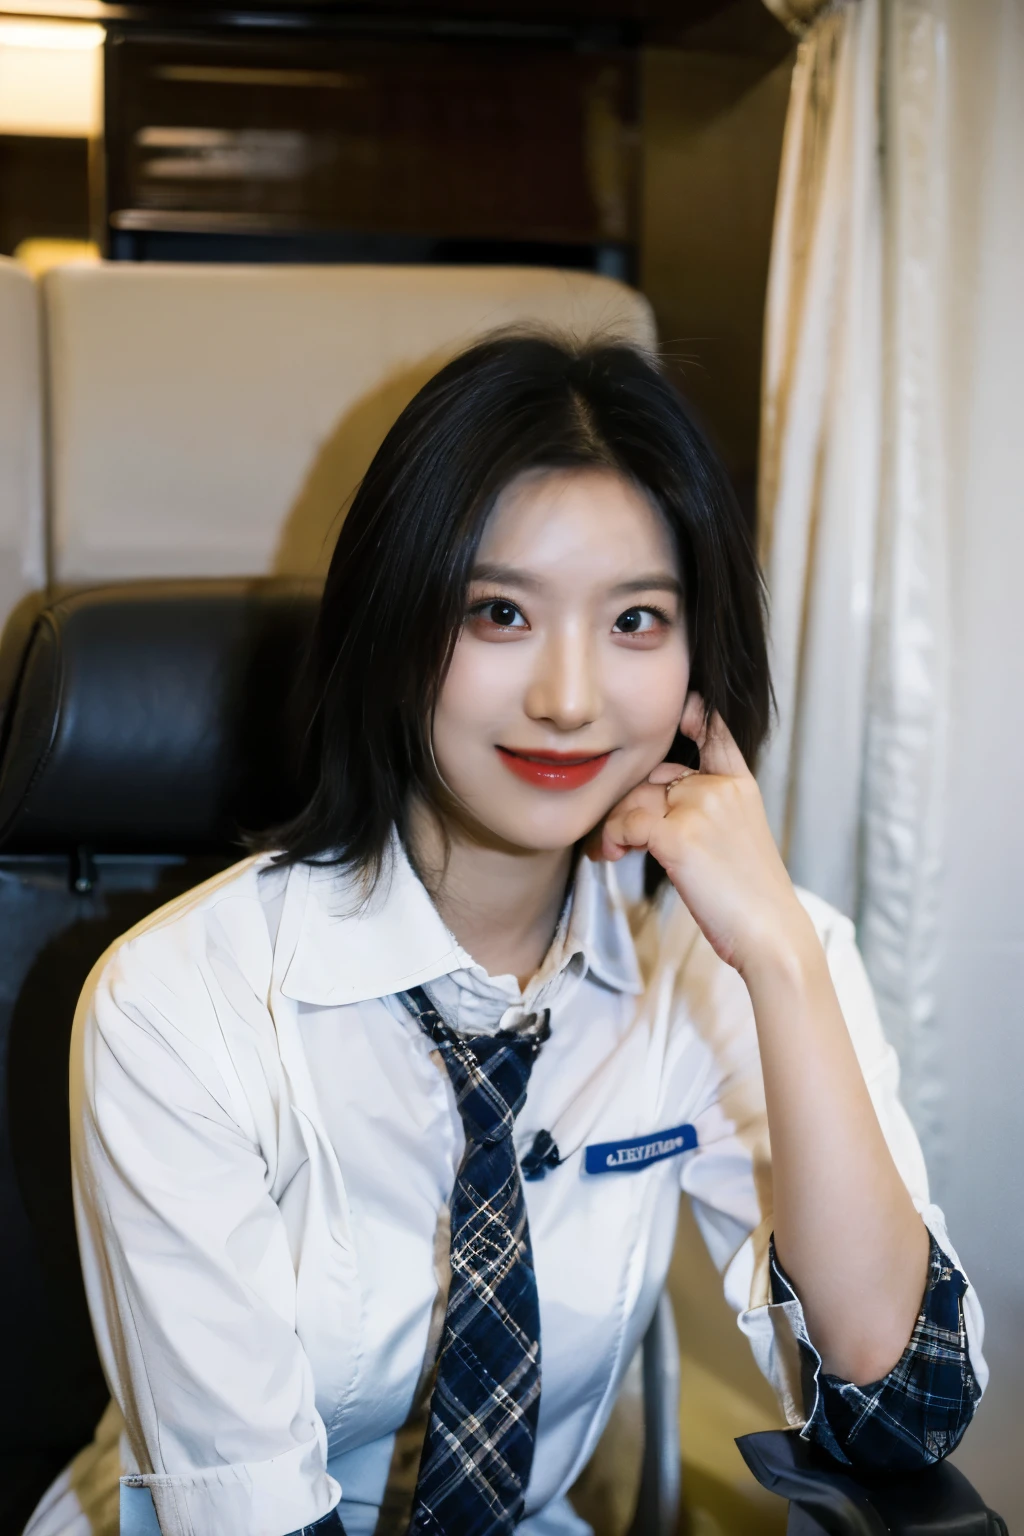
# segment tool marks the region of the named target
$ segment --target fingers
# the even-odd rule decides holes
[[[664,787],[644,783],[636,788],[612,809],[600,830],[600,848],[599,857],[614,862],[632,848],[646,847],[651,829],[656,821],[664,817],[666,804]]]
[[[694,774],[697,770],[691,769],[681,764],[665,762],[656,767],[648,776],[647,782],[656,785],[667,785],[675,783],[681,779]]]
[[[616,861],[632,848],[647,848],[656,822],[664,819],[668,811],[684,803],[695,791],[682,788],[685,781],[693,777],[715,775],[736,779],[751,779],[742,755],[725,723],[716,711],[705,721],[703,698],[695,692],[688,695],[681,718],[680,730],[697,743],[701,756],[700,770],[694,770],[680,763],[664,762],[654,767],[645,782],[632,791],[611,810],[602,826],[591,834],[585,846],[586,856],[596,860]]]
[[[749,777],[749,769],[728,727],[716,710],[709,719],[704,742],[700,748],[702,773],[744,778]]]
[[[695,742],[700,754],[700,773],[717,774],[735,777],[746,777],[750,774],[745,760],[725,722],[717,711],[706,717],[704,699],[698,692],[692,691],[687,695],[680,723],[680,732]]]
[[[700,751],[703,747],[706,731],[705,704],[700,692],[692,691],[687,694],[679,728],[682,734],[695,742]]]
[[[602,829],[600,857],[609,862],[615,862],[632,849],[646,848],[653,827],[660,818],[643,806],[635,806],[605,823]]]

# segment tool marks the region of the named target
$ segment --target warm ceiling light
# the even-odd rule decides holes
[[[0,22],[0,47],[18,47],[36,49],[89,50],[102,46],[105,34],[104,28],[98,24],[57,21],[25,21],[9,19]]]
[[[0,22],[0,134],[36,136],[89,137],[100,132],[102,117],[101,47],[106,36],[102,25],[59,21],[6,19]]]

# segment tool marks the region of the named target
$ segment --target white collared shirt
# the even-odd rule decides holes
[[[282,1536],[319,1519],[338,1502],[348,1536],[371,1536],[394,1467],[396,1438],[428,1376],[447,1288],[447,1205],[465,1142],[441,1058],[394,994],[421,983],[453,1027],[469,1032],[511,1027],[539,1008],[551,1009],[551,1033],[534,1066],[514,1137],[521,1157],[542,1128],[553,1135],[563,1162],[525,1187],[541,1309],[542,1398],[524,1536],[585,1532],[564,1498],[594,1447],[663,1287],[672,1251],[680,1186],[688,1193],[729,1299],[792,1424],[804,1422],[792,1307],[769,1305],[770,1171],[764,1096],[751,1004],[741,978],[717,958],[669,885],[654,902],[624,900],[615,868],[583,862],[550,952],[524,992],[512,976],[491,977],[456,943],[399,848],[389,877],[364,909],[343,872],[249,859],[155,914],[120,942],[92,972],[75,1019],[71,1083],[75,1197],[87,1293],[113,1400],[93,1443],[56,1483],[30,1522],[25,1536],[108,1536],[139,1489],[166,1536]],[[884,1038],[849,923],[820,900],[802,896],[821,937],[844,1014],[888,1143],[909,1190],[941,1247],[954,1258],[911,1125],[897,1098],[898,1062]],[[598,1175],[585,1172],[585,1148],[648,1136],[686,1124],[696,1129],[697,1149]],[[983,1384],[980,1308],[972,1289],[964,1299],[975,1372]],[[632,883],[640,865],[632,858],[619,868]]]

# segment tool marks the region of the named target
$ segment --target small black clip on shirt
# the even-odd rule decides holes
[[[540,1130],[536,1135],[531,1149],[521,1160],[521,1169],[524,1179],[531,1181],[542,1179],[550,1168],[557,1167],[561,1161],[558,1148],[551,1134],[545,1130]]]

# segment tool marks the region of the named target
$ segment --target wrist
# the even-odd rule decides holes
[[[749,948],[738,968],[751,996],[765,989],[805,990],[827,964],[816,929],[803,906],[795,897],[791,908],[773,914],[773,920],[764,924]]]

